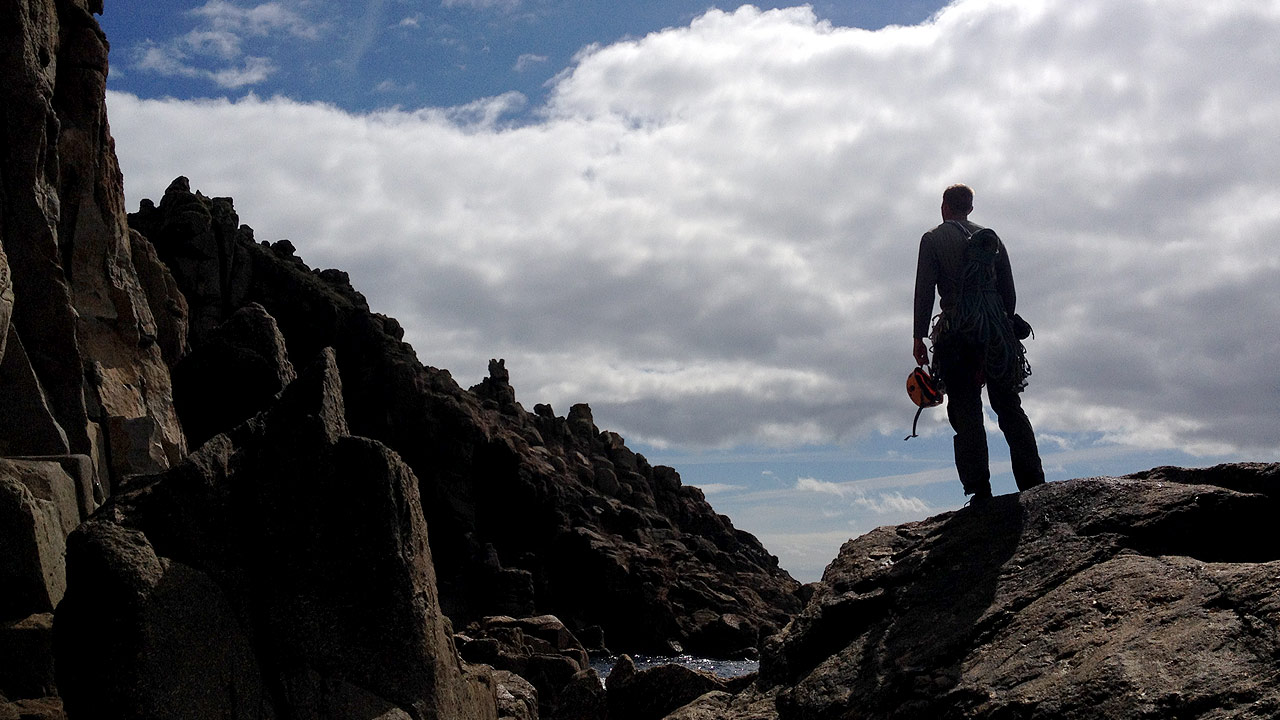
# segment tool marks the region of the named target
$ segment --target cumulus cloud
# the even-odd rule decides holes
[[[1275,415],[1280,386],[1258,375],[1280,352],[1273,321],[1280,313],[1279,257],[1270,246],[1280,231],[1280,58],[1274,49],[1280,18],[1274,3],[1183,0],[960,0],[923,25],[871,31],[834,27],[809,9],[709,11],[686,26],[582,51],[529,123],[510,119],[525,99],[513,93],[462,108],[352,114],[333,107],[278,99],[159,101],[112,93],[108,102],[131,203],[156,196],[180,173],[208,194],[229,195],[261,239],[291,238],[310,265],[347,269],[376,310],[399,317],[423,362],[451,369],[464,385],[478,381],[489,357],[505,357],[522,402],[550,402],[562,415],[573,402],[590,401],[600,425],[663,448],[846,444],[901,431],[908,411],[901,384],[910,365],[911,291],[919,234],[935,224],[942,187],[964,181],[977,189],[975,221],[996,227],[1010,248],[1022,314],[1036,326],[1026,407],[1045,437],[1093,436],[1124,447],[1278,455]],[[912,509],[914,497],[889,494],[864,498],[864,511]],[[942,433],[941,412],[921,426]]]

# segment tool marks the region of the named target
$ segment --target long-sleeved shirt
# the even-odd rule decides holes
[[[916,277],[913,324],[913,338],[923,338],[929,335],[935,295],[935,288],[940,300],[940,308],[944,313],[956,304],[959,292],[959,281],[966,262],[966,247],[969,237],[951,222],[944,222],[923,235],[920,244]],[[1015,312],[1016,294],[1008,253],[1002,240],[995,263],[996,275],[996,289],[1001,297],[1006,312],[1011,315]],[[971,233],[982,227],[967,221],[963,221]]]

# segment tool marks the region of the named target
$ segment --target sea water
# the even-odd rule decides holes
[[[722,660],[697,657],[689,655],[669,656],[655,656],[633,655],[632,658],[638,671],[666,664],[678,664],[697,670],[708,672],[726,679],[739,677],[757,671],[759,663],[755,660]],[[618,660],[618,656],[592,658],[591,665],[600,676],[603,683]]]

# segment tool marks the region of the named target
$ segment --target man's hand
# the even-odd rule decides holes
[[[928,350],[922,338],[914,338],[913,354],[918,366],[925,366],[929,365],[929,355]]]

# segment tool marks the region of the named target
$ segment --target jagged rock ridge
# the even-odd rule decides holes
[[[62,717],[61,691],[73,715],[132,717],[209,713],[258,717],[365,714],[387,717],[494,717],[499,676],[459,661],[442,607],[462,622],[499,612],[524,615],[553,610],[598,647],[670,649],[676,643],[714,653],[747,653],[798,609],[794,583],[752,536],[737,531],[669,468],[653,468],[615,435],[597,430],[585,403],[562,417],[520,408],[500,360],[472,392],[418,362],[395,320],[373,313],[339,270],[309,271],[286,241],[261,246],[238,221],[230,200],[209,200],[177,182],[158,207],[142,206],[132,231],[105,110],[107,42],[92,15],[104,9],[97,0],[17,0],[0,8],[0,322],[0,716]],[[597,684],[574,656],[574,682],[543,709],[603,707]],[[372,510],[345,523],[335,515],[344,500]],[[344,596],[342,575],[355,580],[361,597]],[[298,375],[321,358],[324,370]]]
[[[530,414],[516,400],[504,362],[492,361],[489,377],[467,391],[445,371],[421,365],[393,319],[374,313],[342,272],[308,270],[290,242],[256,243],[249,227],[240,226],[230,198],[205,198],[179,177],[158,204],[144,200],[130,225],[151,240],[189,301],[193,352],[174,368],[176,403],[183,410],[188,396],[209,390],[208,373],[188,372],[225,322],[250,303],[265,310],[278,324],[294,362],[332,345],[343,375],[347,415],[353,433],[380,440],[406,460],[419,479],[445,609],[460,624],[485,615],[557,615],[577,633],[598,626],[611,646],[628,651],[669,652],[676,647],[719,656],[748,653],[799,609],[798,586],[756,540],[713,511],[698,489],[682,485],[675,469],[652,465],[628,448],[618,434],[598,430],[586,404],[575,405],[564,418],[541,404]],[[181,419],[195,439],[223,429],[208,419],[215,405],[194,401]],[[217,392],[226,404],[239,404],[247,389]]]

